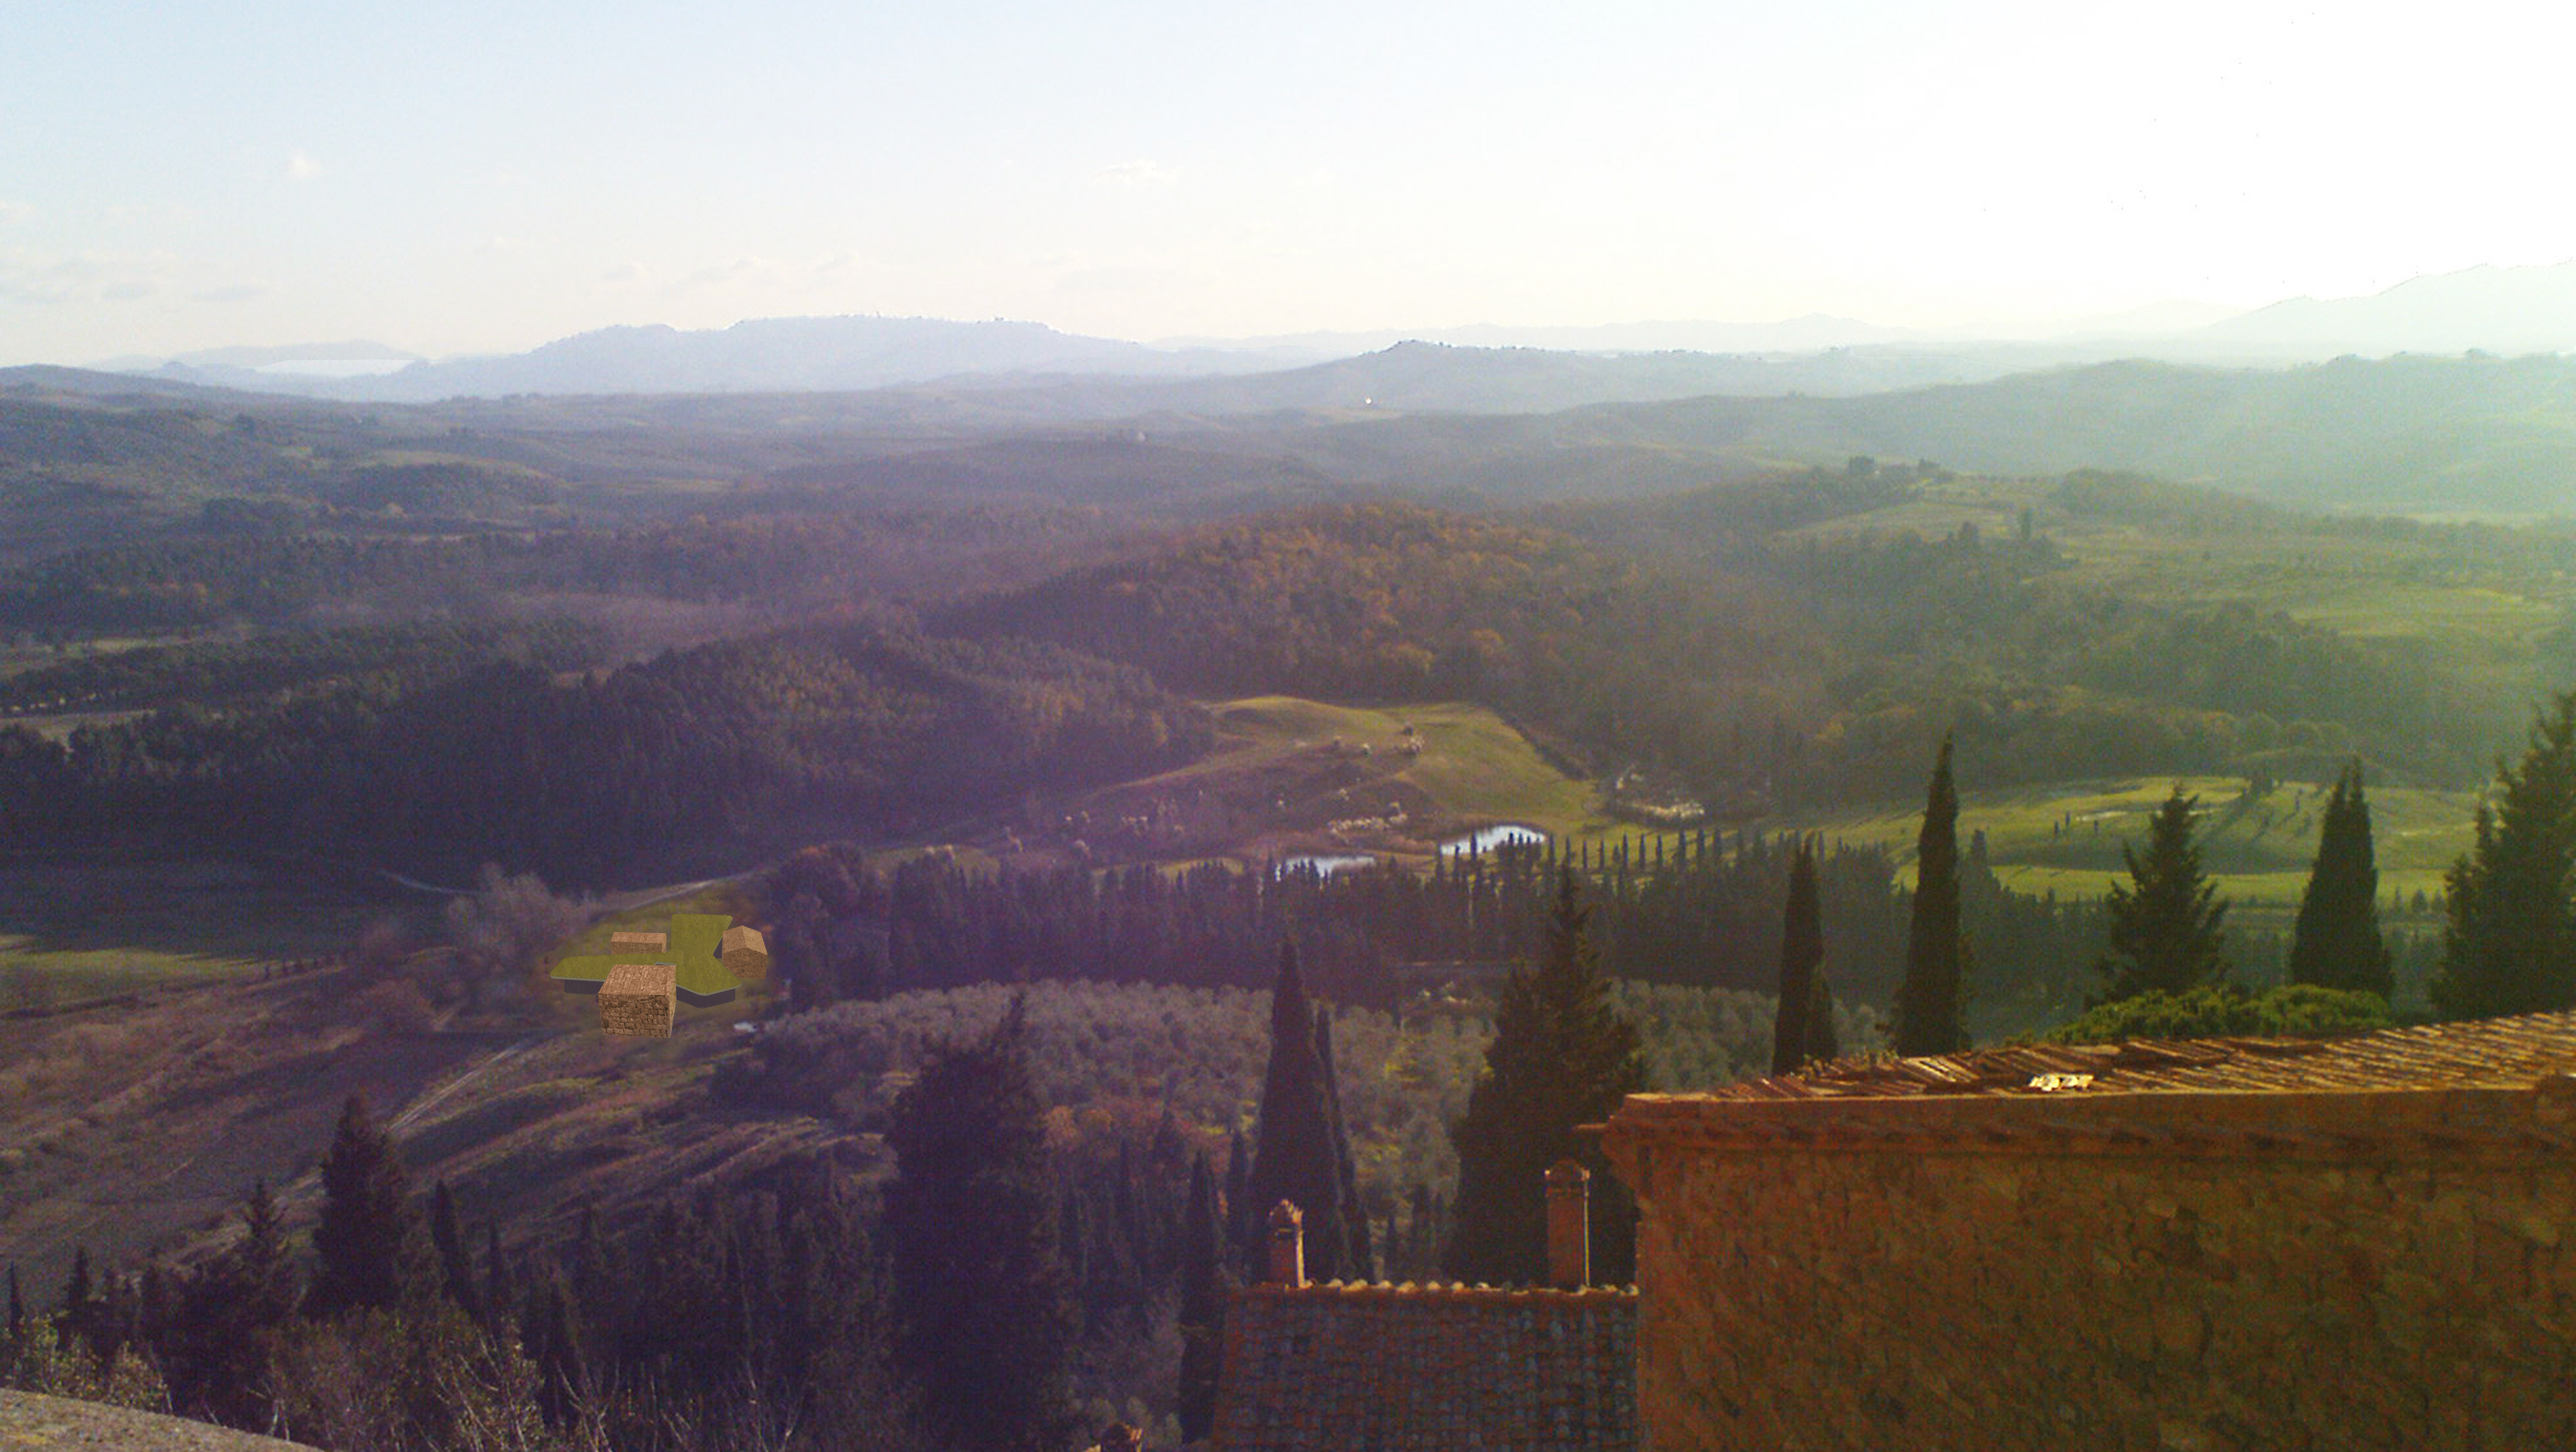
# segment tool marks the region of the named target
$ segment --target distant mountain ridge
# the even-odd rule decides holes
[[[1593,403],[1710,395],[1844,394],[1993,379],[2017,371],[2136,358],[2235,366],[2314,362],[2346,354],[2576,351],[2576,262],[2538,267],[2483,267],[2414,279],[2368,297],[2289,300],[2228,317],[2216,305],[2170,300],[1981,340],[1953,330],[1904,329],[1818,313],[1761,324],[1684,321],[1545,327],[1482,324],[1442,329],[1321,332],[1240,339],[1174,338],[1151,344],[1061,332],[1038,322],[859,315],[752,319],[714,330],[626,324],[562,338],[522,353],[427,362],[373,341],[205,350],[167,360],[119,359],[116,365],[171,381],[379,403],[523,395],[842,393],[922,386],[1060,388],[1065,397],[1033,416],[1088,417],[1131,382],[1117,407],[1243,410],[1367,405],[1483,412],[1541,411]],[[1383,398],[1362,374],[1393,380]]]
[[[684,330],[665,325],[615,326],[562,338],[524,353],[415,363],[396,372],[357,378],[280,377],[269,372],[176,363],[158,376],[224,386],[265,388],[352,400],[414,402],[521,394],[656,394],[867,390],[962,375],[1071,373],[1172,377],[1276,368],[1276,357],[1205,350],[1172,351],[1131,342],[1063,333],[1042,324],[1001,320],[974,322],[858,315],[753,319],[720,329]]]
[[[2304,297],[2282,301],[2196,330],[2190,337],[2210,342],[2309,355],[2492,352],[2514,354],[2576,350],[2576,261],[2558,264],[2514,267],[2480,266],[2449,273],[2416,277],[2372,295],[2326,300]]]

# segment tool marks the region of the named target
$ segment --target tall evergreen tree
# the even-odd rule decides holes
[[[1302,1210],[1308,1272],[1317,1280],[1339,1279],[1350,1273],[1349,1235],[1344,1222],[1339,1158],[1336,1153],[1331,1110],[1331,1093],[1318,1051],[1314,1017],[1293,942],[1284,945],[1272,999],[1271,1045],[1246,1189],[1245,1238],[1238,1252],[1250,1273],[1259,1274],[1265,1259],[1267,1208],[1287,1199]]]
[[[485,1243],[480,1272],[480,1298],[488,1326],[508,1314],[515,1300],[513,1284],[504,1254],[497,1223],[487,1219]]]
[[[1367,1281],[1376,1279],[1370,1224],[1358,1193],[1356,1160],[1339,1093],[1330,1006],[1316,1005],[1316,1039],[1318,1060],[1325,1085],[1337,1170],[1338,1192],[1343,1209],[1347,1239],[1344,1279]]]
[[[329,1316],[360,1309],[392,1307],[414,1288],[417,1271],[414,1228],[405,1175],[390,1136],[375,1120],[363,1094],[347,1099],[333,1142],[320,1167],[326,1200],[313,1236],[319,1264],[306,1302],[309,1315]]]
[[[1784,918],[1780,980],[1775,1015],[1772,1075],[1792,1074],[1812,1058],[1813,1025],[1824,950],[1821,920],[1821,899],[1814,845],[1802,840],[1797,845],[1792,859]]]
[[[1179,1313],[1182,1344],[1177,1414],[1183,1443],[1202,1443],[1211,1436],[1222,1353],[1222,1326],[1228,1291],[1227,1255],[1213,1175],[1203,1154],[1195,1159],[1184,1231]]]
[[[2294,926],[2286,967],[2287,982],[2389,995],[2393,987],[2391,957],[2379,927],[2376,891],[2378,882],[2371,820],[2358,759],[2340,773],[2322,810],[2319,845]]]
[[[435,1187],[431,1220],[432,1244],[438,1258],[443,1292],[461,1309],[473,1316],[480,1316],[480,1297],[448,1183],[442,1178]]]
[[[1815,977],[1809,1003],[1806,1055],[1810,1062],[1828,1062],[1842,1057],[1830,983],[1828,978],[1820,968]]]
[[[67,1279],[61,1315],[62,1328],[66,1335],[88,1335],[97,1310],[90,1255],[86,1244],[77,1245]]]
[[[1229,1245],[1240,1248],[1248,1244],[1251,1235],[1249,1211],[1249,1176],[1252,1156],[1249,1144],[1241,1129],[1230,1133],[1223,1203]]]
[[[1544,1172],[1569,1156],[1594,1168],[1593,1259],[1598,1279],[1625,1280],[1633,1267],[1633,1209],[1593,1145],[1576,1133],[1577,1126],[1602,1120],[1647,1082],[1637,1028],[1615,1010],[1586,929],[1590,913],[1573,872],[1562,871],[1541,961],[1534,972],[1515,971],[1503,982],[1497,1005],[1495,1036],[1462,1117],[1451,1132],[1460,1164],[1446,1268],[1457,1278],[1500,1284],[1541,1282],[1547,1275]]]
[[[263,1181],[256,1181],[243,1206],[244,1236],[187,1281],[174,1327],[155,1346],[174,1406],[186,1414],[248,1428],[267,1426],[272,1412],[270,1358],[295,1310],[296,1289],[275,1201]]]
[[[1036,1452],[1053,1448],[1068,1426],[1068,1367],[1075,1326],[1070,1279],[1060,1256],[1041,1105],[1032,1081],[1025,1048],[1025,1000],[1016,1000],[987,1039],[940,1053],[896,1101],[887,1133],[898,1167],[886,1197],[882,1228],[894,1277],[898,1351],[923,1390],[925,1413],[953,1442],[992,1452]]]
[[[1927,791],[1927,803],[1918,837],[1916,890],[1912,901],[1905,970],[1895,1003],[1895,1051],[1908,1056],[1952,1053],[1966,1046],[1959,1015],[1964,966],[1959,853],[1956,831],[1959,802],[1953,779],[1951,740],[1944,736]]]
[[[523,1315],[522,1341],[540,1377],[536,1397],[548,1424],[560,1430],[573,1425],[589,1392],[589,1372],[583,1350],[576,1299],[559,1274],[550,1274],[532,1293],[531,1304]]]
[[[2442,961],[2428,986],[2433,1005],[2444,1018],[2477,1018],[2576,1007],[2576,828],[2576,691],[2558,697],[2535,724],[2521,761],[2501,769],[2487,805],[2480,808],[2474,846],[2451,867],[2444,884],[2446,917]]]
[[[2226,979],[2222,923],[2228,905],[2216,898],[2217,885],[2204,872],[2194,834],[2197,800],[2177,785],[2150,822],[2143,856],[2132,843],[2122,845],[2130,882],[2114,882],[2105,903],[2111,954],[2096,966],[2109,980],[2106,1002],[2153,991],[2177,993]]]

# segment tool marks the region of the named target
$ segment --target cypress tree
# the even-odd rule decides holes
[[[347,1099],[333,1142],[320,1168],[326,1200],[313,1238],[319,1262],[307,1301],[308,1314],[325,1317],[360,1309],[392,1307],[413,1288],[413,1233],[405,1176],[389,1135],[376,1123],[362,1094]]]
[[[950,1048],[933,1060],[894,1105],[886,1137],[898,1163],[881,1222],[894,1278],[898,1351],[923,1391],[924,1411],[957,1444],[997,1452],[1033,1452],[1055,1446],[1069,1425],[1068,1365],[1076,1327],[1069,1278],[1059,1251],[1041,1104],[1033,1086],[1025,1046],[1025,1000],[1016,999],[992,1033],[980,1043]]]
[[[86,1244],[76,1245],[74,1258],[67,1279],[62,1312],[62,1325],[67,1336],[73,1334],[86,1335],[95,1313],[94,1293],[90,1255]]]
[[[1295,1203],[1303,1213],[1304,1244],[1309,1273],[1317,1280],[1338,1279],[1349,1273],[1349,1236],[1344,1222],[1339,1161],[1335,1148],[1329,1091],[1318,1051],[1313,1010],[1305,993],[1294,944],[1285,944],[1273,991],[1271,1045],[1246,1192],[1248,1202],[1238,1220],[1246,1227],[1240,1253],[1244,1264],[1257,1275],[1266,1258],[1263,1227],[1270,1206],[1283,1199]]]
[[[1345,1279],[1368,1281],[1376,1279],[1369,1220],[1362,1208],[1357,1186],[1356,1163],[1339,1092],[1330,1007],[1316,1005],[1316,1037],[1317,1055],[1326,1091],[1337,1171],[1338,1189],[1348,1235]]]
[[[1823,952],[1820,892],[1813,844],[1801,839],[1792,855],[1783,930],[1781,970],[1775,1015],[1772,1075],[1792,1074],[1808,1060]]]
[[[443,1292],[461,1309],[479,1318],[480,1302],[468,1254],[464,1245],[449,1184],[442,1178],[434,1188],[431,1224],[432,1243],[439,1261]]]
[[[2433,1006],[2446,1018],[2476,1018],[2576,1007],[2576,911],[2571,911],[2570,892],[2576,885],[2576,691],[2560,696],[2533,727],[2528,748],[2518,764],[2500,769],[2490,807],[2480,807],[2475,846],[2454,863],[2445,880],[2445,925],[2442,960],[2428,987]]]
[[[2115,1001],[2150,991],[2177,993],[2226,979],[2222,923],[2228,905],[2216,899],[2216,886],[2203,871],[2199,850],[2193,839],[2197,797],[2187,796],[2178,784],[2150,822],[2144,855],[2132,844],[2122,845],[2130,882],[2114,882],[2105,904],[2111,953],[2096,966],[2110,981],[2105,1001]]]
[[[485,1244],[481,1272],[481,1299],[489,1322],[505,1314],[515,1299],[496,1221],[487,1221]]]
[[[1830,983],[1820,969],[1815,977],[1811,995],[1805,1053],[1808,1060],[1814,1062],[1829,1062],[1841,1056]]]
[[[1185,1220],[1179,1315],[1182,1344],[1177,1414],[1183,1443],[1202,1443],[1211,1435],[1222,1354],[1222,1325],[1227,1295],[1226,1255],[1213,1176],[1203,1154],[1194,1159],[1190,1196]]]
[[[1961,886],[1956,828],[1959,802],[1952,775],[1952,742],[1945,736],[1937,755],[1918,838],[1916,890],[1912,903],[1904,976],[1895,1001],[1895,1051],[1908,1056],[1952,1053],[1966,1046],[1959,1015],[1964,963],[1961,921]]]
[[[1227,1167],[1223,1209],[1230,1244],[1240,1247],[1246,1243],[1250,1234],[1248,1209],[1250,1198],[1248,1189],[1251,1155],[1249,1143],[1238,1128],[1229,1135]]]
[[[1605,1119],[1627,1095],[1645,1088],[1645,1067],[1636,1027],[1615,1010],[1586,929],[1590,913],[1573,873],[1563,873],[1547,929],[1544,955],[1535,972],[1514,971],[1504,982],[1497,1003],[1496,1034],[1462,1117],[1451,1133],[1460,1164],[1445,1268],[1452,1277],[1501,1284],[1543,1281],[1547,1271],[1543,1175],[1547,1167],[1570,1156],[1594,1168],[1593,1261],[1600,1280],[1628,1279],[1633,1261],[1633,1208],[1594,1146],[1576,1134],[1577,1126]]]
[[[2358,759],[2340,773],[2322,810],[2319,846],[2295,922],[2286,968],[2287,982],[2389,995],[2392,988],[2391,958],[2378,924],[2377,881],[2372,827]]]
[[[295,1298],[295,1270],[289,1259],[282,1218],[272,1192],[262,1179],[256,1179],[244,1207],[244,1235],[235,1252],[247,1318],[262,1330],[279,1326],[293,1313]]]
[[[561,1430],[570,1426],[577,1416],[587,1391],[588,1374],[582,1349],[573,1296],[559,1274],[554,1274],[536,1291],[523,1340],[539,1374],[538,1404],[549,1425]]]

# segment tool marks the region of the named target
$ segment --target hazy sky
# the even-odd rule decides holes
[[[1911,325],[1990,324],[2185,297],[2235,303],[2371,291],[2420,272],[2576,256],[2564,75],[2576,25],[2540,5],[2364,6],[1799,3],[1118,3],[714,3],[0,0],[0,364],[359,336],[435,353],[512,348],[615,321],[717,326],[748,316],[856,312],[1023,318],[1119,337],[1690,318],[1759,321],[1818,311]]]

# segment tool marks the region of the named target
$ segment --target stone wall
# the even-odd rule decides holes
[[[1639,1417],[1652,1452],[2129,1448],[2187,1451],[2576,1448],[2576,1079],[2527,1088],[2320,1093],[2037,1094],[1900,1099],[1755,1101],[1639,1096],[1611,1121],[1606,1145],[1640,1202]]]

